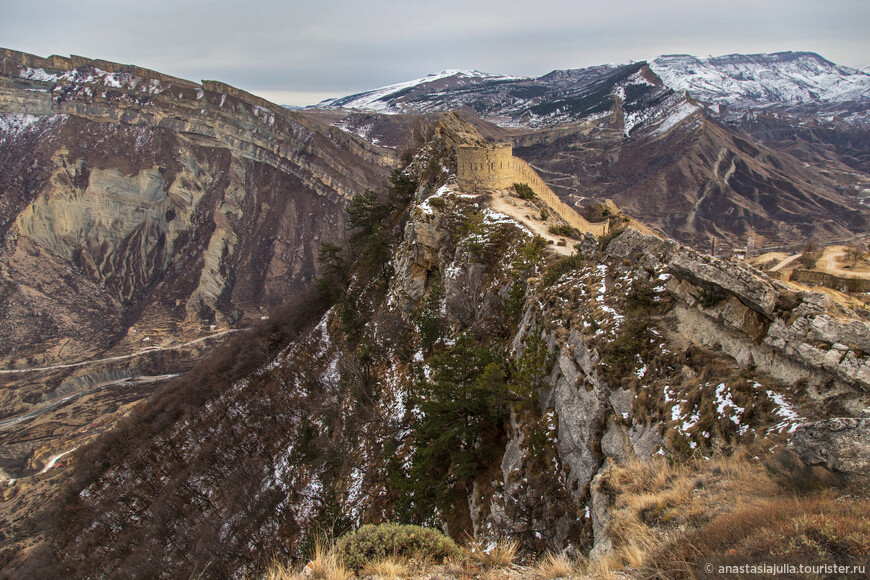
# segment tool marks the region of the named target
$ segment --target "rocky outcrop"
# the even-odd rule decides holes
[[[401,295],[400,301],[407,313],[419,299],[423,297],[429,286],[430,276],[433,272],[440,272],[440,255],[443,242],[447,234],[441,227],[443,213],[432,211],[430,206],[416,208],[405,227],[404,240],[395,257],[395,268],[398,280],[397,291]]]
[[[713,294],[726,292],[736,297],[742,302],[763,316],[769,317],[773,315],[776,299],[776,292],[771,282],[765,280],[763,275],[756,271],[751,271],[736,263],[719,260],[682,248],[674,254],[668,262],[669,269],[677,277],[700,287]]]
[[[791,439],[791,446],[804,463],[813,466],[822,466],[831,471],[853,477],[866,478],[870,473],[870,418],[833,418],[798,426]]]
[[[703,256],[691,249],[628,230],[608,245],[607,253],[617,258],[637,260],[642,267],[666,266],[671,277],[666,286],[677,302],[675,312],[682,332],[699,344],[720,348],[744,366],[752,366],[788,382],[808,382],[812,388],[833,381],[837,386],[824,397],[845,396],[852,410],[858,412],[862,407],[863,393],[870,392],[870,324],[824,294],[797,291],[741,263]]]

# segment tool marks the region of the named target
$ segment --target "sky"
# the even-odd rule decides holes
[[[859,68],[870,66],[870,2],[864,0],[733,0],[715,3],[698,0],[501,0],[401,0],[258,0],[218,2],[199,0],[5,0],[0,27],[0,46],[44,56],[73,54],[141,66],[191,80],[219,80],[282,104],[303,105],[413,79],[451,68],[537,77],[554,70],[651,59],[662,54],[686,53],[697,56],[803,50],[816,52],[838,64]]]

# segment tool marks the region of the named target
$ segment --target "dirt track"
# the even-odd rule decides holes
[[[43,367],[36,367],[24,369],[6,369],[0,370],[0,374],[17,374],[31,372],[41,372],[61,369],[72,368],[107,362],[129,359],[155,352],[179,349],[194,344],[231,333],[240,332],[239,328],[219,332],[184,343],[165,347],[153,347],[134,353],[99,359],[94,359],[72,363],[68,363]]]

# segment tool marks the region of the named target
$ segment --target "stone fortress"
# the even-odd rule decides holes
[[[457,175],[459,187],[471,191],[506,189],[512,187],[514,183],[523,183],[528,185],[540,199],[546,203],[550,209],[571,226],[578,229],[582,233],[591,233],[597,236],[606,235],[609,231],[609,222],[592,223],[581,216],[572,208],[560,200],[527,162],[512,155],[512,146],[508,144],[498,144],[489,146],[458,146],[457,151]]]

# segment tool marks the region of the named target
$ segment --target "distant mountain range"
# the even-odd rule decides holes
[[[627,110],[646,108],[667,98],[672,92],[687,93],[692,99],[711,107],[714,113],[726,115],[751,110],[824,113],[827,119],[841,119],[857,124],[868,124],[867,108],[870,104],[870,75],[865,71],[839,66],[812,52],[781,52],[779,53],[698,58],[688,55],[667,55],[645,62],[556,71],[537,78],[496,75],[474,71],[449,71],[320,103],[316,108],[340,108],[392,113],[423,113],[468,108],[489,121],[508,126],[551,126],[568,121],[579,121],[606,114],[613,97],[621,98]]]

